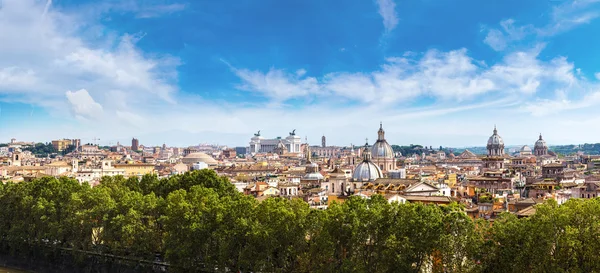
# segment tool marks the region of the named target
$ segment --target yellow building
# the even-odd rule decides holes
[[[54,140],[50,143],[52,143],[52,145],[56,151],[61,152],[64,150],[66,150],[71,144],[72,146],[72,141],[67,139],[63,139],[61,140]]]
[[[457,181],[457,175],[454,173],[450,174],[448,174],[447,179],[446,178],[445,182],[449,187],[454,187],[456,185]]]
[[[155,166],[154,164],[135,163],[131,164],[113,164],[114,168],[126,170],[125,171],[124,177],[137,176],[142,176],[148,174],[154,174],[156,173]]]

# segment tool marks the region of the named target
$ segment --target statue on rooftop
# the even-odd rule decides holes
[[[288,134],[291,136],[295,136],[296,134],[295,133],[296,129],[292,129],[294,130]]]
[[[257,137],[260,136],[260,130],[258,130],[258,132],[253,135]]]

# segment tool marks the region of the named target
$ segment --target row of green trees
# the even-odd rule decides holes
[[[55,155],[60,153],[54,148],[54,146],[50,143],[36,143],[35,145],[31,146],[24,147],[23,150],[27,151],[31,151],[35,156],[40,157],[45,157],[49,156],[51,157],[55,157]],[[61,155],[65,155],[69,153],[74,151],[77,147],[74,145],[69,145],[67,148],[60,152]]]
[[[377,195],[368,200],[354,197],[341,204],[333,204],[326,210],[311,210],[304,201],[270,198],[261,202],[237,192],[228,180],[209,170],[200,170],[164,179],[149,175],[142,178],[104,177],[99,185],[93,188],[69,178],[44,178],[25,183],[3,184],[0,188],[0,234],[3,245],[12,251],[22,253],[36,247],[69,248],[151,260],[160,255],[170,264],[169,270],[175,272],[247,271],[262,272],[422,272],[427,269],[436,272],[599,272],[600,267],[600,200],[572,200],[559,207],[553,201],[538,206],[536,215],[520,220],[509,214],[503,215],[492,224],[485,221],[472,221],[458,205],[440,206],[416,204],[390,204],[381,196]]]

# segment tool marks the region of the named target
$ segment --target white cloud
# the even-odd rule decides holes
[[[378,11],[383,20],[384,27],[386,32],[390,32],[397,26],[398,22],[398,16],[395,9],[396,5],[394,0],[375,0],[378,7]]]
[[[142,107],[149,102],[162,101],[173,102],[173,94],[178,90],[175,84],[178,60],[168,56],[148,56],[138,49],[135,44],[140,37],[125,34],[121,36],[98,36],[92,42],[82,38],[84,32],[97,23],[90,19],[50,8],[51,2],[43,2],[32,0],[4,0],[0,15],[0,72],[0,95],[10,93],[13,99],[23,103],[42,105],[56,114],[68,113],[69,101],[64,97],[67,90],[84,89],[108,112],[114,114],[115,108],[123,108],[123,102],[117,103],[104,94],[110,90],[119,90],[127,96],[133,93],[136,99],[127,101],[127,107],[134,108]]]
[[[347,99],[364,103],[390,105],[413,100],[425,96],[440,100],[461,101],[473,99],[487,93],[500,92],[507,94],[518,94],[533,95],[543,86],[569,86],[575,82],[574,65],[561,56],[546,62],[539,60],[538,56],[544,45],[540,45],[528,51],[520,51],[509,54],[500,62],[490,66],[469,56],[466,49],[462,49],[445,52],[434,50],[430,50],[422,54],[403,54],[404,57],[389,57],[378,71],[360,73],[336,72],[325,75],[319,79],[311,77],[304,78],[272,68],[266,73],[244,69],[232,68],[242,82],[239,88],[260,93],[266,97],[282,101],[302,97],[331,97]]]
[[[542,117],[551,115],[562,114],[566,111],[573,110],[580,111],[586,108],[597,106],[600,102],[600,92],[591,92],[581,98],[577,100],[570,100],[565,97],[565,94],[559,94],[556,99],[539,99],[534,102],[536,103],[530,103],[523,106],[522,110],[529,113],[535,117]]]
[[[136,13],[137,18],[151,18],[158,17],[171,14],[185,10],[186,6],[187,5],[181,4],[174,3],[176,4],[159,5],[149,6],[145,5],[139,8]]]
[[[534,142],[540,130],[550,142],[571,141],[588,141],[589,137],[600,134],[600,129],[586,127],[586,134],[572,134],[582,127],[568,122],[573,119],[587,120],[600,114],[597,106],[600,102],[584,80],[575,76],[576,66],[563,57],[541,60],[539,55],[543,47],[510,53],[497,63],[486,63],[471,56],[467,50],[408,52],[387,58],[377,70],[356,72],[338,71],[320,76],[314,76],[302,68],[258,70],[230,67],[240,79],[240,88],[264,97],[264,105],[234,104],[204,100],[177,92],[177,60],[167,56],[151,56],[141,51],[136,45],[139,35],[96,36],[93,43],[85,39],[82,27],[95,26],[95,20],[87,21],[63,10],[49,9],[43,19],[45,4],[34,0],[6,0],[0,14],[0,76],[0,97],[5,101],[31,104],[57,115],[63,120],[80,119],[79,123],[65,122],[22,126],[2,127],[2,135],[25,140],[46,141],[53,138],[72,137],[91,142],[92,137],[100,137],[104,144],[129,141],[132,136],[139,137],[144,144],[192,145],[203,141],[223,144],[246,145],[253,132],[261,129],[266,137],[284,136],[294,128],[301,135],[317,141],[323,132],[333,144],[361,143],[365,137],[375,138],[380,119],[384,122],[388,140],[395,144],[417,143],[436,146],[484,145],[494,123],[498,123],[500,131],[506,142],[521,144],[521,139]],[[311,100],[310,104],[273,107],[272,102],[287,102],[295,99]],[[501,29],[518,32],[512,21]],[[554,99],[542,99],[549,94],[556,94]],[[420,99],[427,99],[427,105],[420,106]],[[9,110],[3,109],[4,116],[10,115]],[[550,130],[559,124],[562,130]],[[539,118],[552,115],[551,119]]]
[[[66,91],[65,95],[70,105],[73,112],[76,117],[86,119],[90,118],[95,119],[101,117],[103,110],[102,106],[93,99],[90,95],[87,90],[83,89],[74,92],[70,91]]]
[[[306,73],[301,70],[294,74],[288,73],[282,70],[274,69],[270,69],[266,74],[259,71],[253,71],[246,69],[235,69],[234,67],[233,72],[244,82],[239,87],[240,89],[257,92],[276,101],[284,101],[291,98],[305,96],[315,94],[319,92],[319,86],[316,79],[312,77],[302,77]]]
[[[595,78],[598,80],[600,80],[600,72],[598,72],[594,74]]]
[[[497,51],[503,51],[507,46],[511,42],[520,40],[524,38],[529,34],[534,32],[534,28],[532,25],[518,26],[515,25],[515,21],[512,19],[507,19],[500,22],[501,29],[489,29],[486,37],[484,40],[484,42]]]
[[[27,88],[35,85],[37,81],[35,74],[32,70],[28,69],[22,69],[18,67],[6,67],[0,69],[0,90],[3,89],[9,91],[11,90],[16,91],[14,90],[22,91],[27,89]]]
[[[487,34],[486,39],[485,37],[484,42],[497,51],[501,51],[505,49],[507,45],[507,40],[504,34],[501,30],[495,29],[490,29]]]
[[[99,17],[110,16],[111,13],[128,14],[132,14],[135,18],[144,19],[148,19],[167,16],[185,11],[188,6],[183,0],[181,1],[147,0],[104,0],[77,5],[78,13],[83,14],[88,19],[91,17]]]
[[[546,24],[541,26],[534,26],[530,24],[518,26],[513,19],[508,19],[500,21],[500,28],[486,28],[487,32],[484,42],[497,51],[503,51],[511,44],[523,40],[527,37],[535,36],[533,38],[541,39],[557,35],[563,33],[583,24],[587,24],[600,17],[600,1],[594,0],[580,0],[576,1],[566,1],[561,4],[553,6],[550,18]]]

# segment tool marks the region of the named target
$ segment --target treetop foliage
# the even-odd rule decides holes
[[[228,180],[209,170],[200,170],[163,179],[148,175],[142,178],[104,177],[98,186],[92,187],[68,178],[41,178],[30,182],[0,184],[0,234],[3,244],[16,251],[26,251],[36,246],[64,247],[150,260],[154,260],[157,254],[170,264],[172,272],[221,272],[226,271],[259,272],[421,272],[427,269],[435,272],[600,272],[600,243],[600,200],[571,200],[560,206],[552,201],[536,206],[537,213],[529,218],[518,219],[512,214],[504,214],[493,223],[471,220],[456,203],[446,206],[388,203],[384,196],[376,195],[369,199],[351,197],[343,203],[334,203],[326,210],[315,210],[299,199],[269,198],[262,202],[238,192]]]

